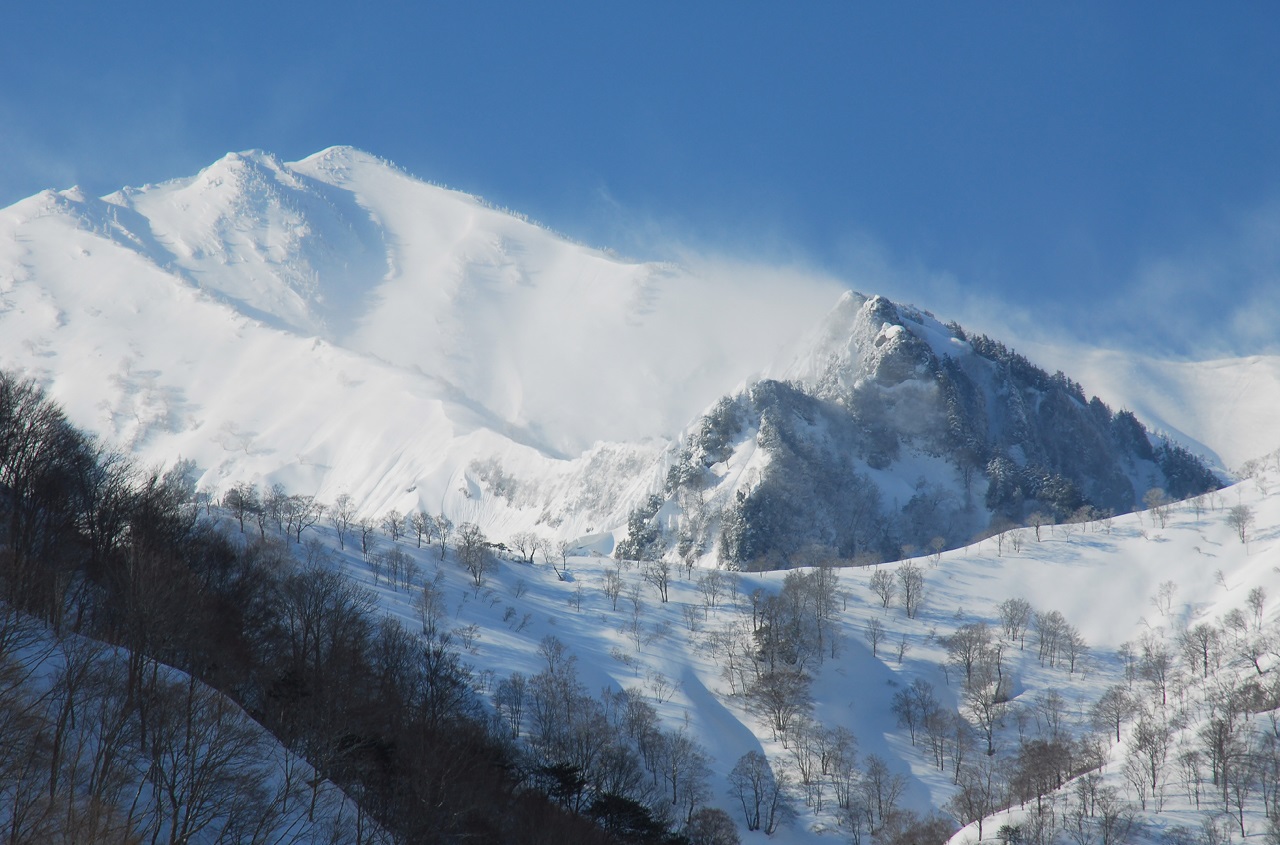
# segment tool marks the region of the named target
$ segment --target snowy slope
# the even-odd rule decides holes
[[[660,448],[642,441],[674,433],[715,396],[767,362],[777,344],[760,336],[785,339],[813,305],[831,298],[822,284],[796,291],[792,310],[729,296],[730,279],[693,275],[678,267],[627,262],[575,244],[461,193],[425,184],[355,149],[333,148],[290,166],[262,153],[230,154],[194,177],[92,199],[75,190],[42,193],[0,212],[0,365],[38,378],[78,424],[126,447],[148,462],[169,463],[179,455],[196,460],[211,488],[235,478],[274,482],[327,499],[348,491],[369,511],[416,507],[502,522],[502,513],[475,513],[473,462],[493,459],[538,488],[526,519],[563,520],[545,509],[565,475],[602,474],[601,449],[616,456],[630,479]],[[579,531],[611,513],[619,502],[596,495]],[[640,444],[597,448],[601,441]]]
[[[919,678],[932,684],[942,705],[968,716],[956,668],[947,673],[944,639],[964,623],[985,622],[999,632],[998,603],[1024,597],[1039,612],[1058,611],[1083,637],[1089,648],[1074,671],[1038,661],[1034,633],[1027,634],[1025,649],[1007,645],[1005,668],[1014,693],[996,729],[995,746],[1006,770],[1024,731],[1028,740],[1040,736],[1046,698],[1057,693],[1066,731],[1077,738],[1091,734],[1089,708],[1109,686],[1125,683],[1121,650],[1151,636],[1176,648],[1176,632],[1201,622],[1214,622],[1245,604],[1249,591],[1260,586],[1268,597],[1265,625],[1280,626],[1280,575],[1272,565],[1280,545],[1280,493],[1254,480],[1174,508],[1162,528],[1150,512],[1114,518],[1106,523],[1046,528],[1039,542],[1030,528],[957,551],[915,561],[924,574],[924,601],[916,618],[908,618],[898,600],[884,608],[869,579],[880,569],[895,573],[899,564],[837,570],[843,597],[836,623],[838,653],[814,668],[812,717],[825,727],[845,727],[857,737],[860,760],[876,754],[907,781],[900,806],[922,812],[942,807],[956,791],[951,764],[939,771],[922,741],[914,747],[890,710],[894,694]],[[723,573],[737,585],[726,585],[715,607],[707,607],[696,580],[705,572],[676,570],[665,605],[638,567],[621,568],[624,589],[616,610],[604,592],[607,571],[618,564],[599,556],[571,558],[564,581],[540,557],[534,565],[505,559],[478,589],[453,557],[380,538],[379,553],[396,546],[418,564],[415,584],[430,584],[443,601],[444,622],[475,668],[480,692],[491,696],[498,682],[517,670],[530,676],[546,665],[538,647],[546,636],[556,636],[577,660],[577,673],[587,689],[637,690],[658,709],[670,731],[685,726],[712,757],[709,803],[723,808],[741,822],[741,811],[728,794],[727,774],[739,757],[750,750],[766,753],[777,771],[796,771],[789,746],[774,738],[765,719],[732,691],[723,673],[727,661],[708,636],[751,619],[753,591],[779,592],[788,573]],[[418,587],[396,588],[353,550],[339,551],[331,529],[319,528],[335,560],[381,596],[385,610],[418,627]],[[744,833],[744,842],[825,842],[838,826],[829,788],[823,811],[807,807],[796,789],[797,819],[772,837]],[[1170,763],[1168,795],[1160,812],[1137,813],[1146,831],[1135,842],[1154,843],[1169,824],[1197,827],[1201,814],[1181,794]],[[1235,504],[1251,506],[1257,518],[1248,544],[1242,544],[1227,518]],[[1103,780],[1123,787],[1122,765],[1131,733],[1127,726],[1125,743],[1111,748]],[[873,618],[883,625],[886,634],[874,657],[865,631]],[[1000,815],[985,828],[991,836],[997,823],[1024,821],[1026,814]],[[1249,830],[1260,831],[1264,821],[1255,807],[1245,817]],[[956,843],[975,842],[973,828],[956,836]],[[1174,585],[1166,604],[1157,600],[1165,583]],[[636,615],[628,595],[633,588],[643,607]],[[1195,698],[1194,686],[1181,684],[1183,701]],[[983,758],[980,738],[969,759]],[[1268,656],[1267,672],[1280,671]],[[1227,654],[1223,672],[1235,665]]]
[[[367,513],[422,508],[481,523],[495,535],[543,524],[569,536],[622,525],[630,508],[662,481],[664,448],[713,401],[763,373],[812,380],[832,362],[803,357],[819,349],[861,354],[850,336],[794,340],[816,324],[820,333],[841,323],[823,318],[839,295],[830,280],[808,272],[695,259],[686,266],[630,262],[571,242],[469,195],[427,184],[358,149],[335,147],[291,164],[260,152],[231,153],[195,176],[93,198],[77,190],[47,191],[0,211],[0,365],[38,378],[76,423],[131,451],[145,463],[170,463],[179,455],[196,461],[210,489],[244,478],[331,500],[349,492]],[[1274,448],[1264,423],[1280,392],[1274,360],[1177,364],[1088,356],[1067,350],[1083,367],[1064,367],[1117,408],[1126,407],[1231,467]]]

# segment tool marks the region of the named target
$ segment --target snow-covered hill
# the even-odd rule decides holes
[[[231,153],[193,177],[92,198],[77,190],[47,191],[0,211],[0,366],[35,377],[78,425],[130,450],[146,464],[193,459],[205,488],[220,492],[239,479],[274,484],[328,501],[349,493],[366,514],[424,509],[479,523],[495,537],[532,527],[570,537],[623,528],[631,511],[662,487],[683,430],[722,397],[766,374],[829,389],[898,360],[879,351],[881,326],[868,324],[865,338],[829,315],[842,313],[837,286],[816,274],[703,261],[680,265],[631,262],[579,245],[471,196],[431,185],[361,151],[337,146],[292,164],[262,152]],[[1233,467],[1268,443],[1261,420],[1280,392],[1276,366],[1131,364],[1124,370],[1110,361],[1088,369],[1111,405],[1149,413],[1158,427]],[[956,486],[947,466],[896,467],[882,485],[885,499],[910,499],[921,476],[936,486]],[[936,329],[925,340],[934,356],[956,351],[941,324],[920,318]],[[965,517],[947,541],[961,542],[986,520]]]
[[[156,464],[191,458],[212,490],[246,479],[329,500],[348,492],[367,514],[423,509],[480,525],[495,542],[527,529],[573,539],[622,529],[641,503],[679,529],[702,492],[670,480],[687,447],[717,495],[744,501],[771,459],[762,433],[779,421],[820,438],[826,418],[778,399],[784,391],[833,404],[871,378],[910,422],[926,423],[906,394],[931,395],[916,366],[953,353],[975,385],[997,381],[955,331],[928,315],[878,300],[837,294],[825,281],[795,276],[786,296],[757,296],[759,283],[713,270],[628,262],[571,242],[471,197],[423,183],[360,151],[338,147],[289,165],[260,152],[230,155],[193,178],[91,199],[74,190],[42,193],[0,212],[0,365],[37,378],[78,424]],[[631,689],[654,705],[669,731],[687,730],[710,754],[707,801],[740,816],[727,788],[734,762],[753,750],[792,775],[798,816],[773,841],[809,842],[857,818],[879,824],[884,813],[845,814],[830,772],[804,774],[804,745],[842,727],[858,738],[858,762],[846,774],[869,784],[869,759],[879,760],[900,806],[922,812],[947,805],[958,792],[956,771],[992,755],[1010,775],[1027,740],[1090,737],[1092,704],[1110,687],[1124,686],[1190,750],[1212,714],[1208,675],[1187,664],[1158,707],[1152,680],[1125,671],[1164,646],[1186,665],[1178,634],[1202,624],[1219,631],[1214,683],[1241,685],[1253,672],[1274,688],[1279,502],[1274,461],[1255,466],[1252,480],[1159,513],[1019,530],[901,564],[836,569],[819,652],[801,642],[815,631],[802,620],[789,644],[760,622],[771,595],[811,600],[816,569],[758,573],[652,568],[581,555],[561,578],[547,563],[504,562],[478,579],[447,556],[386,536],[365,556],[341,547],[329,522],[307,530],[325,540],[328,556],[379,592],[384,609],[421,628],[427,604],[476,666],[479,691],[491,697],[511,672],[538,673],[548,636],[566,646],[588,691]],[[1278,447],[1270,422],[1280,402],[1280,367],[1273,358],[1174,364],[1074,349],[1048,360],[1104,398],[1232,468]],[[1124,770],[1136,744],[1132,720],[1104,747],[1103,785],[1118,786],[1144,825],[1136,841],[1153,843],[1172,822],[1196,827],[1209,772],[1168,768],[1159,810],[1143,810]],[[750,688],[767,644],[812,676],[812,725],[775,730]],[[899,505],[945,475],[956,508],[967,492],[946,458],[917,448],[879,483]],[[987,626],[986,663],[998,645],[999,680],[966,692],[952,648],[959,633]],[[950,722],[912,740],[892,712],[896,696],[926,682]],[[1000,604],[1022,599],[1064,638],[1048,650],[1007,630]],[[765,384],[758,417],[724,437],[720,398],[746,407]],[[1004,437],[1004,411],[988,403],[992,443],[1029,448]],[[1242,506],[1255,518],[1243,543],[1230,508]],[[1266,826],[1254,799],[1240,822],[1252,833]],[[1122,475],[1137,499],[1154,469]],[[708,507],[700,517],[713,533],[725,513]],[[880,456],[871,454],[858,471],[881,474]],[[1258,725],[1275,713],[1252,699]],[[999,822],[1028,823],[1022,808]],[[903,607],[908,583],[919,603]]]
[[[842,728],[856,738],[853,800],[865,843],[872,756],[894,788],[893,806],[923,816],[947,806],[960,791],[955,775],[994,767],[1001,790],[1018,781],[1023,750],[1038,741],[1070,745],[1072,757],[1063,787],[1045,798],[1056,815],[1057,842],[1071,842],[1065,826],[1077,806],[1078,774],[1102,754],[1094,789],[1111,788],[1134,827],[1127,842],[1155,845],[1175,825],[1196,832],[1206,817],[1221,826],[1222,802],[1203,757],[1196,773],[1178,764],[1177,753],[1201,748],[1214,689],[1255,679],[1267,690],[1279,690],[1274,642],[1280,627],[1280,576],[1273,565],[1280,537],[1280,495],[1272,485],[1279,470],[1273,461],[1257,479],[1167,509],[1079,525],[1018,529],[969,547],[903,563],[835,569],[829,588],[834,598],[821,656],[809,650],[800,662],[811,679],[812,707],[801,706],[789,733],[774,731],[768,708],[750,694],[770,597],[786,594],[816,571],[730,573],[672,568],[664,603],[653,571],[597,556],[569,558],[565,576],[556,573],[561,561],[505,559],[476,579],[453,555],[382,536],[367,557],[349,540],[343,552],[329,527],[317,527],[335,561],[380,595],[384,609],[416,629],[424,623],[421,585],[427,585],[433,630],[450,635],[475,667],[478,689],[498,705],[500,684],[517,671],[528,678],[547,668],[548,637],[558,642],[586,692],[629,690],[657,709],[665,731],[683,731],[709,755],[707,802],[732,814],[748,842],[815,843],[852,835],[833,775],[800,755]],[[1135,746],[1136,710],[1123,718],[1120,743],[1093,717],[1095,703],[1112,687],[1123,689],[1135,705],[1171,729],[1167,759],[1160,764],[1160,793],[1141,799],[1125,770]],[[785,773],[795,818],[770,837],[744,831],[742,805],[731,794],[730,772],[744,753],[764,753],[777,775]],[[986,671],[998,650],[1000,700],[987,700],[992,756],[988,757],[982,697],[966,689],[964,668],[951,647],[961,633],[981,627]],[[897,699],[919,681],[929,685],[945,724],[917,727],[915,741],[894,710]],[[992,837],[1000,825],[1033,826],[1035,798],[1020,805],[1014,793],[989,808],[983,836]],[[1197,625],[1219,631],[1205,671],[1182,643]],[[908,567],[920,575],[919,604],[909,613],[900,589],[886,601],[876,579],[900,585]],[[1266,828],[1262,794],[1256,784],[1245,799],[1244,828],[1254,835]],[[1253,739],[1269,731],[1279,697],[1249,714]],[[1011,600],[1025,602],[1029,615],[1010,633],[1003,611]],[[1243,543],[1232,512],[1241,505],[1253,516]],[[1145,666],[1161,652],[1170,660],[1158,674]],[[953,839],[969,845],[977,838],[974,824]]]
[[[331,498],[348,491],[369,511],[420,506],[468,517],[469,464],[495,457],[508,469],[556,488],[559,476],[602,470],[600,443],[633,443],[673,435],[712,399],[767,363],[783,342],[835,295],[823,284],[797,285],[786,308],[750,297],[754,284],[666,265],[630,263],[574,243],[464,194],[428,185],[365,153],[337,147],[290,165],[258,152],[228,155],[195,177],[91,199],[77,190],[42,193],[0,212],[0,365],[36,376],[79,425],[122,444],[148,461],[168,463],[180,454],[197,462],[209,487],[248,477]],[[635,445],[612,449],[623,464],[646,463],[654,447]],[[614,500],[595,494],[588,523],[609,513]]]

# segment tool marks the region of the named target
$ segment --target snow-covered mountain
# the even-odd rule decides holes
[[[422,507],[472,519],[500,519],[478,503],[473,461],[498,461],[506,472],[541,484],[532,518],[565,519],[542,504],[563,500],[563,488],[590,489],[574,501],[589,504],[578,531],[604,521],[625,496],[604,477],[631,477],[662,448],[644,440],[674,434],[717,395],[769,361],[779,343],[762,340],[767,326],[784,339],[833,295],[819,285],[796,291],[791,311],[734,295],[731,280],[692,275],[679,267],[624,261],[574,243],[464,194],[426,184],[365,153],[337,147],[290,165],[258,152],[228,155],[194,177],[92,199],[74,189],[37,195],[0,212],[0,365],[37,377],[77,423],[157,463],[182,455],[198,463],[206,486],[224,487],[230,479],[253,479],[330,499],[348,492],[369,512]]]
[[[839,405],[877,384],[879,413],[896,417],[890,426],[925,424],[908,406],[935,389],[894,368],[931,367],[948,355],[960,361],[968,343],[928,315],[881,300],[859,318],[865,297],[840,297],[828,280],[773,272],[773,295],[748,271],[632,262],[580,245],[466,194],[427,184],[357,149],[336,147],[290,164],[260,152],[230,154],[193,177],[92,198],[75,189],[43,192],[0,212],[0,365],[36,377],[75,422],[153,464],[192,459],[205,487],[217,492],[242,479],[331,500],[347,492],[367,514],[424,509],[479,523],[494,537],[532,528],[570,538],[623,527],[667,482],[717,398],[757,390],[759,384],[801,384],[812,399]],[[901,512],[925,481],[967,505],[986,482],[955,484],[955,458],[931,444],[901,460],[871,448],[862,456],[885,502]],[[1216,417],[1150,401],[1160,427],[1207,455],[1235,461],[1234,429]],[[986,511],[964,515],[947,531],[931,525],[881,543],[962,542],[990,521]],[[1168,375],[1189,407],[1223,383],[1220,365],[1211,376],[1194,366]],[[1128,472],[1115,502],[1094,494],[1096,504],[1124,509],[1164,478],[1149,469]],[[1274,396],[1279,368],[1243,371],[1255,395]],[[716,471],[735,473],[733,493],[756,480],[743,452]],[[880,429],[890,451],[919,432]],[[1127,383],[1111,379],[1112,403],[1126,408]],[[681,507],[667,507],[667,524],[690,523]],[[761,434],[759,420],[734,435]],[[1015,453],[1020,466],[1044,464]],[[720,530],[714,513],[702,528]]]
[[[1114,411],[1060,372],[1050,375],[998,342],[880,297],[846,293],[775,378],[765,378],[722,400],[686,433],[669,469],[662,494],[633,516],[624,552],[639,559],[663,550],[663,527],[682,556],[700,556],[718,539],[718,560],[737,568],[781,568],[825,558],[892,560],[914,549],[955,548],[978,536],[1028,522],[1084,521],[1100,514],[1133,512],[1150,493],[1181,499],[1218,487],[1214,473],[1183,446],[1151,436],[1131,413]]]
[[[1058,502],[1035,467],[1070,482],[1099,507],[1133,508],[1153,484],[1181,493],[1159,434],[1233,469],[1280,446],[1269,419],[1280,399],[1277,359],[1171,363],[1057,349],[1071,376],[1046,374],[1004,346],[880,297],[833,293],[823,282],[798,286],[789,309],[745,295],[732,279],[674,266],[628,262],[572,242],[468,196],[425,184],[362,152],[338,147],[289,165],[257,152],[228,156],[193,178],[92,199],[75,190],[43,193],[0,212],[0,366],[35,377],[81,426],[157,464],[191,458],[212,490],[244,478],[330,499],[346,491],[369,513],[422,508],[480,524],[495,541],[526,528],[570,538],[612,532],[634,546],[660,540],[688,559],[800,522],[804,541],[753,551],[824,564],[879,540],[858,533],[871,492],[899,542],[921,553],[944,517],[957,527],[942,545],[960,546],[1000,513],[1012,519]],[[1205,813],[1261,836],[1276,793],[1271,769],[1223,797],[1208,756],[1224,705],[1236,722],[1235,747],[1264,747],[1275,732],[1280,626],[1274,558],[1280,515],[1274,456],[1234,487],[1140,514],[997,533],[978,543],[896,564],[771,572],[663,569],[579,554],[550,566],[507,558],[469,572],[452,552],[390,534],[362,553],[321,522],[296,552],[330,560],[375,592],[381,609],[415,630],[431,623],[462,646],[495,713],[504,679],[541,671],[548,642],[565,646],[584,689],[650,701],[668,735],[693,739],[705,754],[705,801],[742,819],[731,785],[735,763],[753,752],[790,778],[796,816],[769,841],[809,843],[883,832],[892,817],[875,800],[922,813],[949,806],[960,821],[986,817],[986,828],[1056,824],[1059,838],[1101,836],[1097,806],[1124,806],[1138,843],[1192,841]],[[774,661],[804,682],[799,710],[781,728],[764,695]],[[1014,788],[975,814],[956,802],[982,771]],[[929,691],[934,722],[910,727],[900,722],[903,695]],[[1120,689],[1131,707],[1102,731],[1094,705]],[[1036,747],[1067,754],[1047,771],[1028,771]],[[1027,782],[1045,776],[1048,822]],[[1169,754],[1150,770],[1153,725]],[[209,519],[239,537],[233,518],[214,509]],[[814,763],[847,735],[838,763]],[[1088,400],[1075,377],[1111,406]],[[953,841],[976,842],[976,823]]]

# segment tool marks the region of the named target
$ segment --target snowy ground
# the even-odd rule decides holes
[[[998,630],[997,605],[1006,598],[1023,597],[1038,611],[1058,610],[1084,636],[1090,650],[1075,672],[1040,665],[1031,634],[1025,651],[1011,649],[1006,671],[1014,675],[1014,697],[998,727],[996,745],[1005,754],[1018,747],[1018,709],[1026,713],[1021,730],[1035,735],[1038,707],[1049,690],[1061,695],[1070,732],[1079,735],[1089,731],[1088,709],[1107,687],[1125,680],[1118,650],[1148,634],[1171,642],[1177,630],[1243,606],[1252,587],[1280,598],[1276,543],[1280,538],[1280,498],[1263,478],[1207,496],[1199,506],[1177,504],[1162,529],[1151,513],[1116,518],[1108,524],[1045,527],[1038,543],[1031,528],[1021,529],[1017,552],[1011,537],[916,561],[924,570],[926,598],[917,618],[909,620],[897,602],[886,610],[868,585],[875,568],[840,570],[840,582],[848,597],[838,620],[842,642],[837,659],[824,661],[814,683],[814,718],[828,726],[844,726],[856,735],[862,760],[876,753],[909,779],[902,805],[921,811],[941,806],[955,792],[950,770],[938,772],[923,746],[914,748],[890,711],[892,694],[919,677],[931,682],[944,704],[955,706],[961,697],[956,669],[944,672],[945,650],[940,641],[962,623],[985,620]],[[548,564],[504,560],[478,592],[451,555],[441,562],[435,548],[419,550],[402,538],[398,545],[419,564],[424,580],[440,579],[453,625],[485,693],[513,671],[538,672],[538,644],[548,634],[559,638],[578,659],[579,674],[589,689],[642,689],[672,728],[685,724],[714,757],[712,801],[737,817],[724,778],[739,756],[750,750],[764,751],[776,767],[787,767],[789,752],[721,678],[723,658],[708,647],[705,634],[745,614],[753,589],[779,590],[785,573],[735,573],[736,599],[726,593],[719,606],[706,612],[695,582],[679,570],[665,605],[635,567],[622,570],[627,583],[640,588],[642,636],[637,644],[626,590],[615,612],[602,589],[610,558],[571,557],[565,581]],[[350,572],[380,594],[386,611],[418,626],[414,589],[402,592],[379,579],[349,543],[347,553],[332,552]],[[818,842],[839,835],[831,812],[814,813],[800,802],[797,820],[773,836],[775,842]],[[1172,786],[1159,814],[1148,813],[1146,841],[1157,842],[1160,830],[1174,822],[1198,829],[1202,815]],[[1227,521],[1229,507],[1247,504],[1258,516],[1249,543],[1242,544]],[[869,619],[879,619],[889,634],[874,658],[863,632]],[[1118,763],[1104,770],[1108,782],[1125,785]],[[1256,812],[1246,817],[1246,827],[1260,832],[1264,822]],[[1155,599],[1166,582],[1175,585],[1162,608]],[[687,628],[686,608],[695,608],[695,631]],[[976,832],[960,833],[955,842],[973,842]],[[898,643],[905,637],[909,647],[899,662]],[[1273,619],[1280,602],[1270,601],[1266,617]],[[1124,748],[1112,749],[1111,760],[1123,760]],[[764,841],[763,834],[751,834],[744,841]],[[319,534],[336,545],[331,530]]]

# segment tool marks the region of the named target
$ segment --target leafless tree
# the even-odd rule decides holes
[[[747,698],[767,720],[776,739],[782,738],[789,739],[788,733],[797,718],[807,713],[812,706],[810,690],[811,681],[808,675],[800,671],[776,670],[761,675],[747,691]]]
[[[1249,505],[1239,504],[1230,508],[1227,517],[1227,523],[1237,534],[1241,543],[1247,543],[1248,537],[1256,518],[1253,510]]]
[[[246,517],[252,516],[261,505],[256,487],[250,482],[241,482],[228,489],[222,498],[222,507],[231,512],[238,522],[241,533],[244,533],[244,524]]]
[[[878,656],[878,646],[888,634],[880,620],[874,617],[868,617],[864,630],[864,635],[873,650],[873,657]]]
[[[1141,780],[1150,793],[1155,804],[1156,813],[1163,811],[1164,770],[1172,735],[1169,725],[1156,715],[1143,712],[1139,716],[1130,748],[1130,759],[1141,772]],[[1126,773],[1129,774],[1129,764],[1126,763]],[[1137,787],[1139,784],[1131,778]]]
[[[712,807],[704,807],[695,811],[690,817],[685,829],[690,845],[740,845],[741,840],[735,824],[730,816],[721,809]]]
[[[356,512],[354,502],[351,496],[345,492],[336,497],[334,504],[329,511],[330,520],[340,541],[340,548],[345,550],[345,540],[356,518]]]
[[[897,593],[897,586],[893,572],[886,569],[878,569],[870,576],[870,586],[873,591],[880,599],[883,608],[888,608]]]
[[[966,688],[972,685],[976,674],[985,683],[985,673],[981,671],[981,666],[987,661],[991,645],[990,629],[984,621],[961,625],[953,634],[942,638],[942,644],[946,647],[949,661],[963,671]]]
[[[656,589],[662,603],[666,603],[668,599],[672,565],[670,561],[663,558],[647,561],[643,565],[642,573],[644,580]]]
[[[1137,705],[1123,686],[1115,685],[1107,689],[1092,708],[1093,723],[1100,728],[1105,727],[1109,732],[1114,731],[1117,743],[1121,738],[1121,730],[1123,723],[1134,716],[1137,711]]]
[[[994,760],[982,760],[965,768],[958,781],[958,790],[946,804],[947,809],[961,825],[977,822],[979,842],[983,839],[983,823],[985,818],[1000,809],[1005,803],[1006,787],[999,767]]]
[[[872,754],[867,757],[860,786],[865,807],[873,830],[882,825],[895,811],[899,800],[906,789],[907,781],[904,775],[892,771],[885,760],[878,755]]]
[[[436,516],[434,526],[435,534],[435,538],[438,542],[439,550],[439,557],[442,561],[445,556],[446,547],[454,529],[454,523],[442,513]]]
[[[535,533],[528,531],[520,531],[512,535],[510,539],[511,544],[520,554],[523,561],[530,564],[534,563],[534,556],[538,549],[539,545],[539,538]]]
[[[1205,621],[1184,631],[1179,635],[1178,643],[1183,651],[1183,656],[1192,672],[1201,671],[1201,677],[1207,678],[1211,663],[1216,667],[1219,654],[1221,636],[1215,626],[1209,625]]]
[[[419,509],[411,513],[408,517],[408,522],[416,537],[417,548],[422,549],[424,537],[429,543],[435,529],[434,518],[424,510]]]
[[[917,735],[929,720],[935,717],[941,708],[931,684],[917,677],[911,685],[900,690],[893,695],[892,710],[897,717],[899,726],[907,727],[912,744],[916,744]]]
[[[360,536],[362,554],[368,559],[372,552],[374,544],[372,539],[378,526],[372,518],[361,518],[356,522],[355,526]]]
[[[1156,487],[1148,490],[1143,497],[1143,502],[1161,529],[1166,527],[1170,509],[1170,501],[1163,488]]]
[[[712,569],[700,577],[697,581],[698,588],[703,598],[704,616],[708,615],[710,610],[716,607],[724,587],[724,577],[721,571],[717,569]]]
[[[912,561],[908,560],[899,566],[897,572],[898,580],[902,590],[902,603],[908,618],[915,618],[923,600],[924,590],[924,580],[922,570]]]
[[[1141,645],[1142,650],[1138,666],[1138,675],[1149,683],[1154,691],[1159,693],[1161,706],[1167,705],[1168,687],[1175,668],[1172,654],[1164,642],[1154,637],[1146,636]]]
[[[470,574],[476,593],[483,586],[486,576],[493,566],[492,554],[483,531],[474,523],[466,522],[458,527],[457,551],[458,561]]]
[[[754,749],[739,758],[729,775],[730,796],[738,800],[743,810],[745,823],[749,831],[763,830],[767,835],[772,835],[783,821],[789,817],[790,805],[786,790],[786,779],[776,776],[766,757]]]
[[[1026,599],[1019,597],[1004,600],[999,606],[999,613],[1004,636],[1010,643],[1017,642],[1020,648],[1025,647],[1026,632],[1032,620],[1033,608]]]
[[[301,535],[304,530],[315,525],[323,518],[325,511],[324,505],[316,500],[314,496],[297,494],[288,497],[286,504],[289,525],[296,543],[301,544]]]
[[[403,514],[395,508],[384,513],[380,521],[384,531],[393,543],[398,542],[404,530],[405,523]]]
[[[1040,511],[1034,511],[1028,517],[1028,524],[1033,527],[1036,541],[1041,543],[1041,527],[1047,524],[1052,524],[1052,520]]]
[[[567,562],[568,558],[575,550],[574,544],[568,540],[561,540],[556,544],[555,549],[556,555],[559,559],[560,563],[560,567],[557,574],[562,580],[567,572]]]
[[[619,564],[616,564],[605,571],[604,576],[603,590],[606,596],[610,600],[613,611],[616,611],[618,601],[623,589],[624,581]]]

